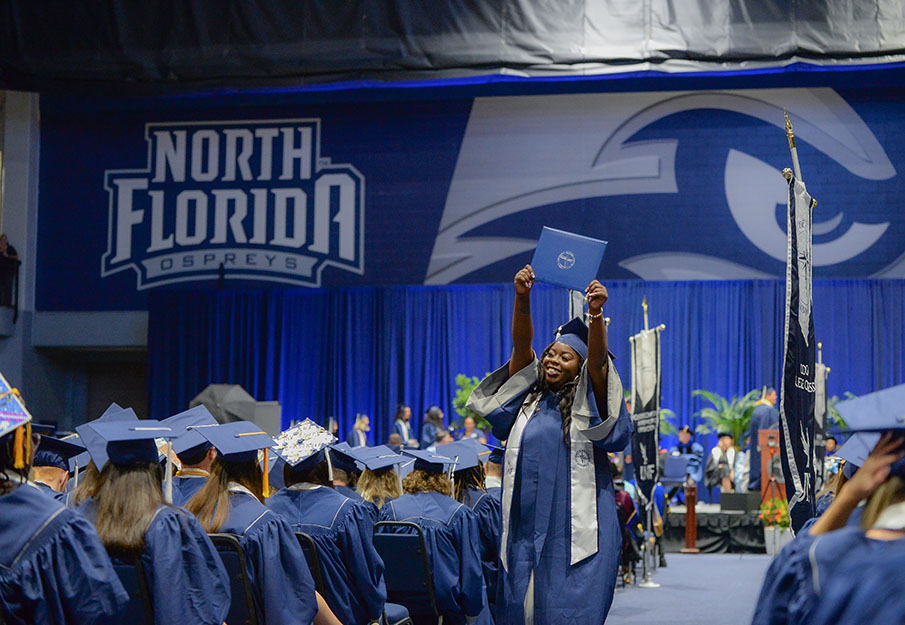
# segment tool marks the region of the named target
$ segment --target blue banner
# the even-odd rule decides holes
[[[898,146],[905,124],[900,115],[904,97],[894,92],[796,88],[725,91],[672,91],[463,98],[334,100],[294,92],[120,100],[42,96],[36,305],[39,310],[145,310],[147,294],[158,288],[213,289],[222,277],[230,287],[282,284],[304,287],[505,282],[528,261],[544,224],[610,241],[599,277],[606,279],[685,280],[775,278],[784,275],[786,254],[785,211],[787,188],[779,173],[790,161],[783,129],[783,108],[793,117],[810,188],[823,198],[814,216],[813,264],[815,277],[905,277],[905,215],[889,202],[905,193],[905,154]]]

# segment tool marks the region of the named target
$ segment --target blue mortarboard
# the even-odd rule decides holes
[[[363,465],[370,471],[375,471],[392,468],[398,465],[409,461],[409,458],[401,454],[394,453],[389,449],[390,453],[386,453],[368,456],[362,460]]]
[[[880,438],[881,434],[877,432],[857,432],[850,437],[848,441],[837,450],[836,455],[847,462],[842,470],[849,479],[859,467],[860,468]]]
[[[41,435],[32,465],[36,467],[49,466],[55,467],[68,472],[70,470],[69,465],[69,460],[85,451],[84,445],[77,439],[63,440],[54,438],[50,436]]]
[[[38,434],[42,436],[52,437],[56,431],[56,426],[52,425],[43,424],[39,424],[32,422],[32,434]]]
[[[79,454],[70,458],[68,462],[69,471],[72,472],[86,468],[91,460],[90,453],[86,450]]]
[[[95,427],[103,423],[137,421],[137,416],[131,408],[124,409],[113,403],[99,418],[91,422],[76,427],[76,431],[87,450],[98,471],[102,471],[108,460],[106,448],[106,443],[95,430]]]
[[[276,490],[279,490],[285,487],[285,484],[283,476],[283,470],[287,463],[277,454],[275,453],[268,456],[268,468],[269,486]]]
[[[178,455],[200,446],[210,446],[209,442],[193,428],[215,426],[219,424],[204,405],[198,405],[188,410],[166,418],[162,422],[173,428],[178,436],[172,440],[172,450]]]
[[[238,421],[210,427],[199,428],[195,430],[217,448],[218,452],[228,460],[236,462],[256,459],[258,450],[269,448],[275,445],[275,441],[258,426],[252,422],[244,421]]]
[[[105,444],[109,462],[117,466],[127,466],[140,463],[156,463],[160,459],[155,438],[168,438],[174,434],[174,429],[158,421],[150,420],[129,420],[127,421],[109,421],[101,423],[95,422],[91,427]]]
[[[501,447],[492,446],[490,453],[487,457],[486,462],[489,462],[502,465],[504,460],[505,452],[505,448]]]
[[[905,383],[868,394],[836,404],[837,410],[852,431],[870,431],[905,430]]]
[[[420,470],[429,473],[444,473],[444,466],[450,466],[456,464],[452,458],[423,450],[404,449],[402,454],[415,459],[414,466],[414,470]]]
[[[334,468],[342,470],[348,473],[360,473],[362,469],[356,462],[357,458],[352,452],[353,448],[346,443],[342,442],[330,446],[329,452],[331,457],[331,461]]]
[[[456,462],[455,470],[457,471],[469,469],[478,466],[481,462],[481,455],[487,455],[490,453],[487,447],[474,439],[466,439],[446,444],[442,448],[443,455],[454,459]]]
[[[547,227],[544,227],[539,238],[531,263],[536,280],[582,292],[592,280],[596,278],[607,244],[603,241]]]
[[[556,333],[555,341],[568,346],[577,352],[582,359],[587,358],[587,354],[588,326],[579,318],[575,318],[559,328]]]

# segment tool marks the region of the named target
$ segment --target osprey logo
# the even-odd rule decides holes
[[[572,268],[575,263],[575,256],[573,252],[566,250],[559,254],[557,261],[557,266],[561,269],[567,270]]]
[[[272,281],[305,286],[319,286],[323,268],[331,266],[362,275],[364,271],[364,178],[352,164],[334,164],[320,153],[320,119],[287,119],[254,121],[153,123],[146,125],[147,167],[141,170],[106,170],[105,185],[109,198],[108,247],[102,259],[102,277],[133,268],[138,275],[138,290],[166,284],[217,278],[221,264],[228,277]]]

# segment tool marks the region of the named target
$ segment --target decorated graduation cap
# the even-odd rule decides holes
[[[424,450],[404,449],[402,454],[414,458],[414,469],[437,474],[444,473],[447,467],[452,468],[457,463],[454,459],[447,456],[438,454]]]
[[[10,460],[14,469],[25,469],[31,454],[32,449],[31,416],[26,409],[18,390],[10,386],[5,377],[0,374],[0,441],[3,441],[3,454],[9,448]],[[12,436],[12,447],[8,447],[8,435]]]
[[[555,334],[555,341],[565,345],[571,348],[583,359],[587,358],[588,349],[587,345],[588,337],[588,327],[581,319],[576,317],[564,325],[559,327]]]
[[[172,439],[172,450],[178,456],[187,452],[194,452],[196,448],[209,448],[211,444],[198,432],[196,428],[215,426],[219,424],[204,405],[199,405],[165,419],[162,422],[173,428],[177,438]]]
[[[138,421],[138,417],[131,408],[122,408],[113,403],[99,418],[93,421],[76,427],[76,431],[87,450],[98,471],[102,471],[108,460],[107,443],[96,431],[96,427],[102,424],[112,422],[125,422]]]
[[[32,465],[36,467],[53,467],[70,472],[70,460],[74,457],[85,452],[85,446],[77,439],[61,440],[48,435],[41,435]]]
[[[92,429],[105,445],[109,463],[118,466],[128,466],[144,463],[158,463],[159,456],[155,438],[169,438],[174,434],[174,430],[161,422],[152,420],[128,420],[126,421],[111,421],[93,424]]]
[[[310,419],[306,419],[278,436],[276,440],[275,451],[293,469],[301,471],[311,469],[321,462],[325,461],[329,462],[328,447],[338,441],[330,432]]]

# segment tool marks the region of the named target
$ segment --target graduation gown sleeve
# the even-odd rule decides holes
[[[601,415],[598,408],[598,402],[590,381],[586,366],[582,367],[572,407],[572,417],[582,434],[597,446],[608,452],[614,453],[624,450],[631,441],[633,426],[624,400],[622,383],[611,358],[608,358],[607,389],[606,405],[607,415]]]
[[[506,440],[517,416],[522,403],[537,380],[537,367],[538,363],[536,359],[513,375],[509,376],[509,366],[508,362],[485,378],[472,392],[467,401],[466,408],[485,418],[491,423],[493,436],[501,440]]]
[[[229,610],[231,598],[229,578],[213,545],[196,518],[180,509],[167,506],[161,508],[146,533],[145,563],[148,572],[156,623],[179,623],[183,625],[219,625],[224,622]]]
[[[123,622],[122,611],[128,601],[128,596],[120,583],[109,558],[93,526],[77,513],[48,500],[57,509],[41,525],[26,528],[34,533],[25,544],[8,549],[9,545],[3,544],[0,560],[0,621],[10,624],[32,624],[117,625]],[[44,495],[36,492],[33,496],[45,499]],[[10,512],[4,505],[3,514]]]
[[[317,610],[314,582],[301,548],[289,524],[273,512],[268,511],[240,538],[250,565],[250,575],[264,614],[264,625],[311,625]]]
[[[463,614],[473,617],[481,613],[484,606],[485,589],[479,549],[480,539],[477,518],[471,510],[463,506],[456,515],[452,525],[453,531],[459,542],[458,548],[459,554],[459,581],[456,590],[456,602]]]
[[[814,537],[807,532],[800,532],[793,541],[784,547],[780,554],[774,558],[766,574],[751,625],[783,625],[802,622],[798,618],[808,615],[816,600],[816,596],[813,591],[809,551],[814,542]]]
[[[500,500],[486,493],[474,506],[473,511],[477,518],[481,544],[481,557],[483,574],[487,592],[488,600],[493,601],[496,595],[502,516]]]

